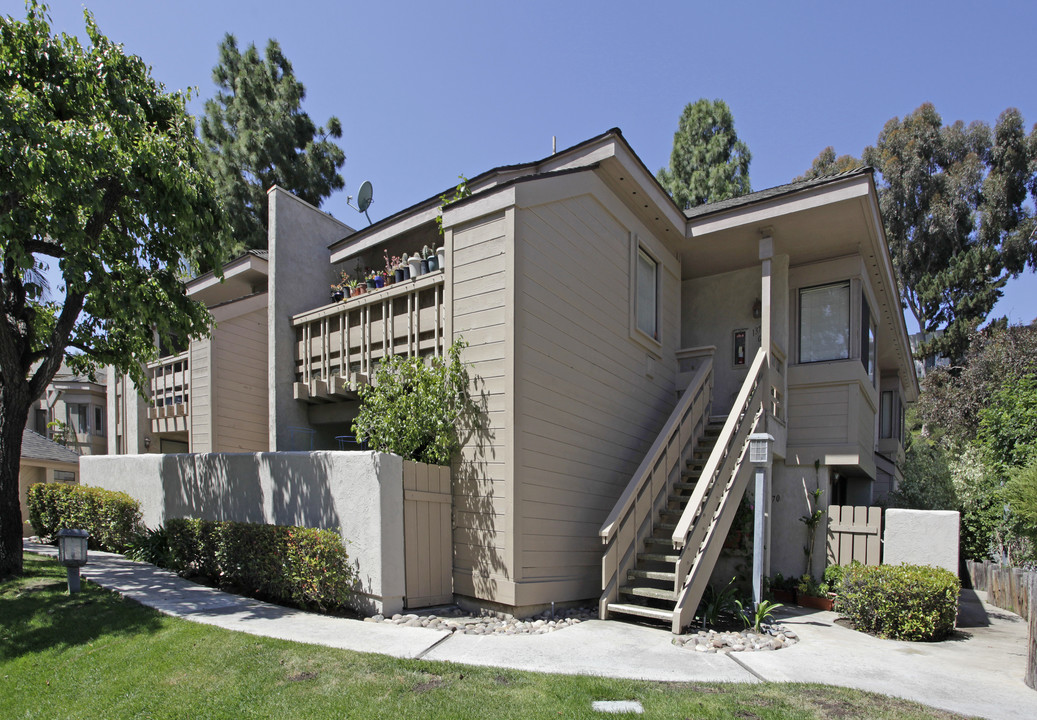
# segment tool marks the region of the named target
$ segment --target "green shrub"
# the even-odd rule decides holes
[[[30,522],[36,534],[42,537],[56,537],[58,530],[75,528],[84,529],[90,533],[90,548],[120,553],[131,544],[142,530],[140,505],[127,494],[85,486],[51,483],[33,485],[29,488],[28,505]]]
[[[884,566],[853,565],[847,568],[839,588],[838,610],[850,619],[858,630],[889,638],[909,640],[938,640],[952,632],[955,624],[960,582],[956,575],[942,568],[906,565]]]
[[[414,461],[438,465],[449,465],[453,454],[459,447],[459,426],[474,419],[475,408],[470,396],[468,370],[459,357],[467,343],[459,339],[450,346],[445,357],[420,358],[397,355],[382,360],[376,367],[372,384],[360,386],[358,393],[362,404],[352,426],[358,441],[365,442],[371,449],[396,454]]]
[[[325,611],[346,606],[355,580],[340,535],[334,531],[297,527],[184,519],[168,520],[165,529],[168,539],[170,568],[180,573],[199,575],[220,586],[233,588],[247,595],[286,604]]]

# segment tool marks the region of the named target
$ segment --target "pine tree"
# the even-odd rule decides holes
[[[712,101],[702,99],[688,104],[683,110],[674,139],[669,168],[659,169],[657,179],[673,198],[678,206],[685,209],[750,193],[749,165],[752,157],[746,144],[738,139],[734,126],[733,115],[725,102],[719,99]]]
[[[215,98],[205,102],[205,116],[201,122],[201,139],[209,152],[207,166],[215,180],[229,217],[233,237],[230,253],[267,246],[267,189],[276,184],[317,207],[332,191],[344,188],[343,178],[337,172],[345,162],[344,152],[330,138],[339,139],[342,134],[341,122],[333,115],[324,127],[317,127],[300,106],[306,94],[303,84],[296,79],[292,66],[275,40],[268,41],[265,58],[252,43],[242,54],[233,35],[227,34],[219,48],[219,64],[213,69],[213,78],[219,89]]]

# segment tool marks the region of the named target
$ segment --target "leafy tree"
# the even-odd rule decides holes
[[[719,99],[712,101],[701,99],[684,107],[674,139],[669,167],[658,170],[657,178],[679,207],[687,208],[740,196],[750,192],[749,169],[751,154],[746,144],[738,139],[734,126],[733,115],[725,102]]]
[[[922,392],[915,407],[916,416],[926,432],[935,436],[944,435],[954,444],[963,446],[974,441],[979,433],[982,409],[990,404],[990,399],[1002,386],[1010,384],[1029,374],[1037,374],[1037,325],[1022,326],[998,326],[971,332],[968,349],[959,364],[948,369],[936,368],[930,371],[922,381]]]
[[[219,89],[215,98],[205,102],[205,116],[201,122],[201,138],[208,151],[207,167],[215,179],[228,214],[234,244],[227,249],[231,252],[267,247],[267,189],[276,184],[315,206],[334,191],[344,188],[344,181],[337,171],[345,162],[344,152],[330,138],[339,139],[342,134],[341,122],[332,115],[326,127],[317,127],[300,106],[306,94],[303,84],[296,79],[292,66],[275,40],[268,41],[265,59],[252,43],[242,54],[233,35],[227,34],[219,48],[219,64],[213,69],[213,79]]]
[[[459,355],[468,344],[459,339],[450,346],[446,357],[433,357],[428,361],[419,357],[394,356],[382,360],[376,368],[372,384],[360,388],[361,407],[352,427],[358,441],[365,441],[375,450],[394,453],[415,461],[447,466],[460,444],[458,429],[475,410],[469,394],[469,374]]]
[[[920,438],[912,441],[907,450],[903,470],[904,478],[897,489],[889,497],[891,507],[928,510],[950,510],[957,509],[959,504],[951,478],[946,452],[943,448]]]
[[[204,308],[186,297],[178,273],[189,256],[205,268],[216,267],[223,215],[211,179],[199,169],[202,155],[182,93],[168,93],[152,78],[142,58],[127,55],[100,32],[89,12],[85,13],[88,48],[69,35],[52,36],[45,8],[30,0],[25,20],[0,17],[0,273],[0,576],[21,572],[21,521],[18,492],[21,438],[31,403],[42,394],[64,358],[74,372],[85,372],[97,364],[111,364],[143,386],[145,380],[142,363],[155,356],[154,338],[206,334],[210,318]],[[63,304],[45,301],[32,272],[48,262],[59,265],[65,292]]]
[[[945,330],[943,335],[922,349],[923,353],[937,351],[958,359],[967,349],[969,331],[986,319],[1008,278],[1037,265],[1033,215],[1024,205],[1027,193],[1037,191],[1037,127],[1027,138],[1021,114],[1013,108],[1002,112],[993,131],[983,122],[944,124],[932,104],[926,103],[903,119],[893,118],[884,127],[875,146],[866,148],[862,158],[881,173],[880,201],[893,260],[900,282],[902,298],[923,331]]]
[[[987,406],[980,411],[980,423],[977,441],[984,454],[984,459],[988,466],[1003,478],[1007,475],[1010,469],[1024,466],[1037,459],[1037,375],[1029,374],[1003,382],[990,397]]]
[[[795,178],[793,182],[799,182],[846,172],[863,165],[861,160],[850,155],[836,156],[833,146],[828,146],[815,158],[810,169],[802,175]]]

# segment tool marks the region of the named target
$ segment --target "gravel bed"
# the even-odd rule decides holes
[[[549,610],[525,619],[519,619],[509,615],[499,614],[475,615],[455,608],[440,611],[436,614],[396,614],[391,617],[386,617],[380,614],[365,618],[366,622],[389,623],[411,627],[423,627],[472,635],[504,635],[543,634],[563,629],[587,620],[596,618],[598,613],[592,608],[578,608],[557,610],[554,614]]]
[[[682,635],[674,639],[674,644],[687,650],[708,653],[771,651],[789,647],[799,641],[797,634],[778,624],[762,624],[759,634],[750,630],[734,631],[701,630],[693,634]]]

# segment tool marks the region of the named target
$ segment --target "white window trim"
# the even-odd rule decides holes
[[[853,322],[854,312],[860,313],[859,304],[854,302],[855,290],[852,278],[797,287],[795,291],[795,331],[796,353],[798,364],[809,364],[839,362],[845,362],[855,357],[855,344],[859,346],[859,341],[854,343],[854,326],[860,324]],[[837,286],[845,286],[847,290],[847,316],[846,320],[847,334],[847,357],[821,360],[803,360],[802,292]],[[859,355],[859,347],[856,347],[856,354]]]
[[[657,353],[661,351],[663,346],[663,322],[662,291],[664,274],[667,268],[660,254],[639,239],[637,235],[631,233],[629,273],[630,281],[629,316],[629,336],[650,351]],[[655,337],[639,328],[637,323],[638,273],[638,258],[641,251],[656,264],[655,289],[656,333]]]

